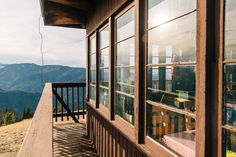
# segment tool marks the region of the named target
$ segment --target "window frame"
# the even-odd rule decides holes
[[[167,64],[154,64],[154,66],[158,65],[159,66],[182,66],[195,64],[196,71],[195,74],[196,79],[195,82],[195,107],[196,109],[195,114],[187,113],[189,117],[195,117],[195,128],[196,132],[195,137],[195,153],[196,157],[204,156],[205,152],[206,145],[205,144],[205,140],[201,137],[205,137],[205,117],[206,119],[205,112],[205,106],[206,104],[203,100],[202,102],[198,99],[204,98],[205,94],[201,95],[200,91],[204,90],[205,86],[206,85],[202,86],[205,79],[200,78],[201,72],[206,70],[205,63],[199,60],[206,58],[205,53],[206,55],[206,49],[205,45],[206,39],[206,32],[204,31],[205,27],[206,8],[206,1],[196,0],[196,55],[195,53],[196,59],[194,62],[187,62]],[[160,152],[164,156],[175,156],[178,154],[159,143],[147,135],[146,125],[146,106],[147,108],[146,99],[145,95],[145,109],[144,134],[145,132],[144,142],[146,146],[155,152]],[[145,29],[145,83],[147,78],[147,74],[146,65],[150,66],[148,63],[148,31],[155,27],[148,28],[148,24],[146,22]],[[145,0],[145,7],[142,9],[145,10],[145,18],[148,19],[148,0]],[[200,38],[203,34],[204,40],[201,41]],[[146,83],[145,92],[146,96],[147,85]],[[199,44],[203,42],[205,44]],[[176,111],[178,110],[172,109]],[[148,20],[145,21],[148,22]],[[154,103],[157,104],[159,103]]]
[[[91,83],[90,85],[91,75],[91,71],[95,71],[95,85],[91,85],[94,86],[95,86],[96,98],[95,100],[91,99],[91,97],[90,93],[87,95],[89,95],[88,98],[89,102],[90,102],[95,105],[96,104],[97,94],[96,90],[97,88],[96,89],[97,77],[97,69],[96,71],[97,64],[97,37],[96,32],[93,32],[88,38],[88,50],[89,66],[88,70],[89,80],[88,78],[89,83],[88,87],[89,89],[89,93],[91,91],[90,89]],[[91,54],[91,42],[95,37],[95,50],[96,52],[92,52]],[[91,63],[92,65],[91,60],[92,60],[91,57],[93,55],[95,54],[95,69],[91,69]]]
[[[110,81],[110,74],[111,68],[110,64],[108,65],[108,67],[100,67],[100,55],[102,51],[103,50],[108,49],[109,55],[109,63],[110,63],[110,53],[111,53],[110,42],[111,42],[110,39],[111,30],[110,29],[110,24],[111,23],[107,22],[101,26],[102,27],[98,29],[98,39],[97,43],[99,44],[97,52],[99,64],[97,65],[98,67],[99,74],[98,72],[99,77],[98,82],[99,80],[98,85],[99,90],[98,88],[99,101],[98,104],[100,106],[98,107],[103,106],[110,111],[111,109],[110,100],[109,103],[108,107],[104,106],[105,105],[100,104],[100,87],[104,89],[108,90],[109,95],[110,95],[110,87],[109,89]],[[103,30],[107,28],[108,26],[109,30],[109,33],[108,46],[107,46],[100,48],[100,34]],[[100,69],[107,69],[108,68],[109,73],[108,75],[109,77],[108,82],[109,80],[108,84],[108,87],[102,86],[100,84]],[[109,98],[110,96],[108,96],[108,100]]]
[[[234,64],[236,64],[236,59],[226,59],[224,55],[225,53],[225,34],[226,14],[226,1],[228,0],[218,0],[219,5],[218,8],[218,12],[219,17],[218,19],[219,21],[217,33],[218,33],[219,38],[217,41],[219,44],[219,58],[218,62],[219,70],[219,79],[218,86],[219,90],[218,109],[219,112],[218,117],[218,141],[217,139],[218,145],[218,156],[220,157],[224,157],[226,156],[225,151],[226,153],[225,147],[226,141],[225,137],[225,133],[226,131],[230,131],[232,133],[236,133],[236,127],[234,127],[226,124],[225,125],[223,120],[226,112],[225,113],[224,107],[225,109],[224,96],[224,76],[225,68],[224,70],[225,65]]]
[[[133,125],[120,116],[116,113],[117,106],[116,99],[116,92],[117,94],[116,87],[116,80],[117,68],[130,68],[130,67],[135,69],[135,63],[131,66],[127,65],[121,66],[116,66],[117,45],[122,42],[127,41],[130,39],[134,38],[134,42],[135,40],[135,28],[136,26],[134,25],[134,35],[131,36],[121,40],[117,42],[116,40],[117,38],[117,27],[116,20],[127,12],[131,9],[134,8],[135,10],[135,4],[136,3],[132,2],[124,8],[124,9],[114,16],[114,22],[113,20],[114,26],[114,60],[113,59],[114,65],[114,100],[114,109],[113,107],[114,113],[114,120],[119,119],[122,121],[120,122],[124,122],[124,125],[135,133],[134,131],[135,125],[135,100],[133,95],[127,94],[120,91],[117,91],[121,94],[125,95],[134,99],[134,123]],[[135,70],[134,73],[134,81],[135,83],[136,74]],[[135,17],[134,19],[134,23],[135,23]],[[134,89],[134,94],[135,92],[135,87]],[[136,55],[135,53],[134,51],[134,55]],[[135,11],[134,14],[135,16]],[[135,45],[135,42],[134,43]]]

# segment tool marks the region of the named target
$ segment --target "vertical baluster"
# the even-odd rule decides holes
[[[58,111],[57,103],[57,99],[55,95],[54,94],[55,103],[54,101],[55,105],[56,110],[55,108],[55,110],[56,114],[55,112],[56,116],[55,119],[56,117],[56,123],[57,121],[57,109]],[[54,89],[57,93],[57,88],[55,88]]]
[[[61,121],[63,121],[63,104],[61,102]],[[63,88],[61,86],[61,99],[64,100],[63,97]]]
[[[67,120],[69,120],[69,91],[67,86],[67,105],[66,103],[67,107]]]
[[[72,87],[72,114],[74,114],[74,87]]]
[[[78,116],[78,120],[79,118],[79,105],[80,101],[79,96],[79,87],[77,87],[77,97],[78,105],[77,103],[78,107],[77,105],[78,109],[77,107]]]
[[[82,94],[83,92],[82,97],[83,103],[82,101],[83,105],[82,107],[83,113],[83,120],[84,118],[84,99],[85,101],[84,96],[84,85],[82,89],[83,90]]]

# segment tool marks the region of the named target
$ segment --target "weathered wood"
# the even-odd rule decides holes
[[[216,10],[216,16],[217,14],[218,16],[218,21],[219,21],[218,25],[216,24],[217,29],[215,29],[219,31],[216,31],[218,36],[218,38],[216,38],[216,41],[219,54],[218,65],[219,76],[218,77],[218,117],[218,139],[217,143],[218,149],[218,157],[222,157],[223,155],[223,143],[222,145],[223,139],[223,130],[222,132],[223,116],[222,114],[223,110],[223,72],[224,46],[224,20],[225,4],[225,0],[217,0],[216,3],[217,5],[218,3],[218,7],[215,9],[218,10],[218,15],[217,12]]]
[[[102,106],[99,107],[99,109],[95,109],[97,108],[89,102],[87,102],[87,109],[89,114],[93,115],[94,118],[97,119],[100,124],[98,127],[99,127],[100,132],[99,136],[93,138],[98,138],[99,143],[98,141],[99,156],[104,156],[108,153],[109,149],[106,149],[107,144],[106,141],[106,136],[105,132],[109,134],[112,137],[113,141],[113,155],[116,156],[124,156],[126,151],[127,153],[129,146],[127,145],[132,145],[138,154],[143,154],[140,156],[155,156],[155,153],[154,153],[147,147],[136,143],[136,141],[134,135],[134,129],[131,125],[126,122],[121,118],[117,116],[115,117],[116,121],[110,121],[110,114],[106,107]],[[113,133],[108,131],[108,132],[105,131],[110,127],[111,127],[113,131]],[[90,118],[86,120],[90,121]],[[129,124],[130,128],[126,126],[128,126]],[[92,127],[91,125],[90,128]]]
[[[206,47],[207,21],[207,1],[197,1],[198,10],[197,13],[197,41],[196,46],[197,44],[196,51],[196,60],[197,64],[196,69],[196,117],[196,146],[195,150],[197,150],[196,153],[196,157],[200,157],[207,156],[205,148],[206,148],[206,117],[205,119],[206,113],[206,107],[210,104],[206,104],[206,69],[206,54],[207,52]]]
[[[19,152],[18,157],[40,157],[42,156],[47,157],[51,157],[53,156],[52,147],[52,91],[51,84],[47,83],[44,89],[38,105],[31,123],[29,127]]]

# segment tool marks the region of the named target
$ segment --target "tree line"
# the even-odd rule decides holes
[[[33,113],[30,109],[29,107],[25,108],[24,107],[23,115],[21,118],[14,110],[7,108],[6,108],[4,112],[1,112],[0,110],[0,126],[2,126],[15,123],[25,119],[31,118],[33,117]]]

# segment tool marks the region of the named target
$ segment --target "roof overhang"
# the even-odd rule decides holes
[[[87,20],[89,15],[92,10],[91,0],[40,0],[41,10],[44,21],[44,24],[48,26],[58,26],[76,28],[80,28],[85,29],[87,25]]]

